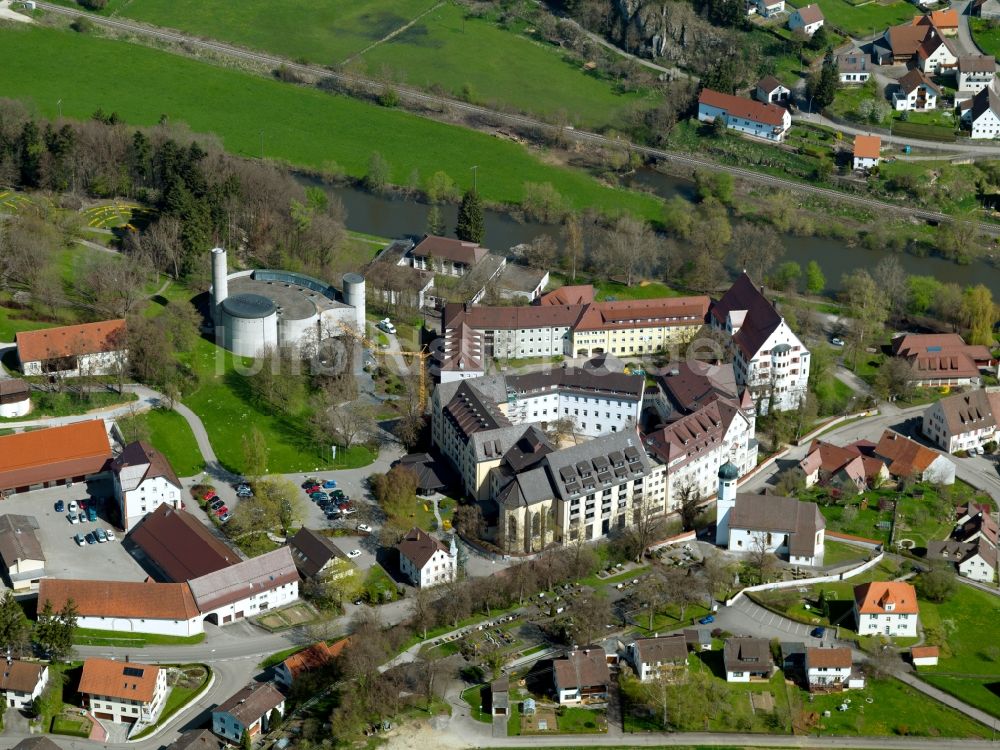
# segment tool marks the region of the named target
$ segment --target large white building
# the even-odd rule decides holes
[[[299,575],[288,546],[284,546],[275,550],[188,581],[188,585],[195,602],[204,619],[219,625],[258,615],[267,610],[290,604],[298,599]]]
[[[970,137],[974,139],[992,139],[1000,137],[1000,98],[995,89],[995,82],[991,82],[980,89],[971,99],[967,100],[960,105],[961,113],[961,119],[970,127]]]
[[[167,670],[156,666],[108,659],[90,658],[85,660],[78,689],[85,707],[97,718],[115,722],[153,724],[161,712],[167,696]]]
[[[854,610],[858,635],[879,635],[891,637],[915,637],[918,633],[919,608],[915,588],[908,583],[895,581],[893,582],[875,582],[859,585],[854,588]]]
[[[1000,393],[978,389],[969,392],[956,394],[932,403],[924,412],[922,426],[923,434],[946,452],[953,453],[981,448],[985,443],[997,441],[997,418],[1000,414]]]
[[[731,337],[737,385],[749,387],[759,414],[765,414],[771,408],[781,411],[797,409],[806,397],[810,364],[810,353],[763,293],[744,271],[712,309],[710,316],[713,327],[727,332]]]
[[[782,142],[791,125],[791,116],[787,109],[771,103],[763,103],[703,88],[698,101],[698,120],[704,122],[713,122],[720,117],[727,128],[751,136],[771,141]]]
[[[127,445],[111,464],[116,498],[123,528],[128,532],[144,517],[164,504],[174,509],[180,509],[182,505],[182,488],[181,483],[166,457],[143,441],[137,441]]]
[[[450,547],[414,526],[397,546],[402,573],[417,587],[424,588],[454,582],[457,577],[457,546],[453,535]]]
[[[96,376],[114,374],[127,363],[126,323],[124,319],[117,319],[92,323],[19,332],[15,337],[19,361],[23,374],[30,376],[44,375],[62,377]]]

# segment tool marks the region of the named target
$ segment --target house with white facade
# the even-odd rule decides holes
[[[737,469],[733,463],[725,463],[718,469],[719,487],[716,503],[716,544],[734,552],[749,552],[762,548],[777,555],[786,556],[791,564],[817,566],[823,564],[825,536],[825,520],[815,503],[801,502],[793,498],[768,495],[736,494]]]
[[[457,545],[453,534],[449,546],[420,529],[414,526],[397,545],[401,571],[416,587],[425,588],[453,582],[457,576]]]
[[[790,328],[760,288],[759,289],[744,271],[710,311],[710,322],[713,328],[729,333],[737,385],[748,387],[759,414],[765,414],[771,408],[781,411],[797,409],[806,397],[810,364],[810,352]]]
[[[161,504],[175,509],[180,509],[182,504],[182,485],[174,470],[165,456],[144,441],[137,441],[127,445],[111,464],[115,493],[123,528],[129,532],[144,516],[157,510]]]
[[[995,80],[996,66],[995,56],[979,55],[963,55],[958,58],[957,67],[957,92],[964,92],[977,93],[991,84]]]
[[[774,104],[767,104],[720,92],[705,88],[700,94],[698,101],[698,120],[704,122],[713,122],[720,117],[727,128],[746,135],[770,141],[782,142],[791,125],[791,116],[787,109]]]
[[[938,75],[945,72],[954,72],[958,64],[958,54],[953,42],[947,38],[932,26],[928,31],[926,36],[917,50],[916,55],[917,64],[920,70],[929,75]]]
[[[983,389],[978,389],[963,393],[954,394],[933,403],[923,412],[922,433],[939,448],[947,453],[974,450],[997,440],[997,418],[1000,414],[1000,392],[989,392]]]
[[[918,630],[919,605],[914,587],[906,582],[893,581],[865,583],[854,587],[854,612],[858,635],[880,635],[890,637],[917,637]]]
[[[772,18],[785,11],[785,5],[784,0],[747,0],[747,15],[758,14],[765,18]]]
[[[30,387],[24,380],[17,378],[2,378],[0,382],[0,418],[10,419],[23,416],[29,413],[31,406]]]
[[[41,695],[48,683],[49,675],[49,667],[42,663],[8,658],[4,660],[0,656],[0,694],[6,708],[25,709],[31,706],[32,702]]]
[[[187,583],[168,583],[121,581],[99,581],[79,579],[41,578],[36,611],[41,612],[46,601],[51,602],[53,609],[58,612],[71,599],[78,612],[77,625],[82,628],[109,631],[116,631],[187,637],[204,633],[204,620],[195,603]]]
[[[789,16],[788,26],[791,31],[801,31],[809,36],[813,36],[819,28],[823,26],[825,22],[824,16],[820,8],[817,4],[810,4],[797,9]]]
[[[603,648],[596,646],[590,646],[578,649],[574,649],[568,652],[565,657],[553,660],[553,674],[556,697],[560,705],[572,705],[584,703],[601,703],[607,701],[611,681],[606,654]]]
[[[898,80],[898,87],[892,94],[892,100],[895,111],[929,111],[937,108],[937,99],[940,95],[940,89],[922,70],[915,68],[910,70]]]
[[[787,102],[792,91],[774,76],[768,75],[758,81],[755,91],[754,98],[759,102],[775,104],[779,105]]]
[[[240,743],[245,731],[253,741],[269,731],[271,727],[271,711],[277,711],[279,715],[283,715],[285,710],[285,699],[281,692],[270,682],[254,682],[234,694],[212,710],[212,731],[217,735],[233,743]]]
[[[114,374],[127,360],[126,324],[124,318],[92,323],[20,332],[15,335],[19,362],[23,374],[29,376],[48,375],[58,377],[76,377]]]
[[[354,576],[357,567],[330,538],[307,528],[303,527],[287,541],[296,566],[303,578],[318,580],[337,580]]]
[[[970,137],[974,139],[992,139],[1000,137],[1000,97],[997,93],[994,82],[990,82],[976,93],[972,98],[960,103],[961,121],[970,127]]]
[[[894,431],[886,429],[873,450],[874,455],[886,463],[891,478],[906,478],[949,485],[955,483],[956,465],[950,458]]]
[[[284,546],[275,550],[221,569],[189,581],[188,585],[197,607],[204,619],[221,625],[258,615],[267,610],[278,608],[298,600],[299,575],[288,546]]]
[[[940,649],[936,646],[913,646],[910,650],[911,660],[914,667],[931,666],[937,666],[939,658]]]
[[[687,640],[683,633],[667,636],[658,636],[650,638],[639,638],[626,645],[625,657],[632,666],[639,680],[645,682],[660,678],[667,678],[673,673],[686,669],[688,654]]]
[[[0,515],[0,559],[3,565],[3,579],[15,594],[22,594],[38,590],[40,579],[46,575],[46,559],[40,542],[36,534],[38,523],[34,517],[15,514]]]
[[[966,344],[959,334],[923,334],[901,333],[892,338],[892,351],[894,356],[905,359],[910,366],[909,380],[915,387],[978,386],[982,384],[982,376],[984,372],[994,376],[998,375],[998,360],[987,346]]]
[[[805,656],[805,673],[808,690],[842,690],[850,688],[850,684],[853,666],[851,649],[842,647],[832,648],[817,648],[811,647],[806,649]]]
[[[769,641],[763,638],[751,637],[731,637],[724,640],[723,659],[727,682],[738,682],[765,681],[770,679],[774,672],[775,667]]]
[[[840,83],[844,85],[861,85],[868,81],[871,75],[871,70],[869,64],[869,56],[859,49],[855,48],[849,51],[836,56],[836,62],[838,69]]]
[[[157,720],[167,697],[167,669],[128,661],[94,658],[84,660],[79,688],[84,707],[97,718],[115,722],[153,724]]]
[[[953,538],[945,540],[932,540],[927,542],[927,560],[942,560],[954,566],[960,576],[984,583],[991,583],[996,579],[997,565],[997,547],[984,539],[967,542],[959,541]]]
[[[881,140],[880,136],[864,135],[855,135],[852,156],[852,165],[854,170],[859,171],[863,171],[872,169],[878,166],[881,160]]]
[[[875,444],[868,441],[858,441],[842,446],[815,439],[811,444],[806,455],[798,464],[804,475],[806,488],[819,484],[847,489],[851,489],[854,493],[861,492],[870,487],[881,485],[891,479],[888,470],[883,461],[874,456]]]

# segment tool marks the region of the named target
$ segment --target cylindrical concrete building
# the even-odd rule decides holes
[[[224,248],[217,247],[212,250],[212,320],[218,326],[221,318],[220,306],[228,298],[228,285],[227,254]]]
[[[357,273],[348,273],[343,276],[343,296],[345,304],[354,308],[358,333],[364,334],[366,329],[366,291],[364,277]]]
[[[279,345],[277,308],[270,299],[257,294],[243,293],[225,299],[220,306],[220,324],[223,329],[223,347],[239,356],[254,357],[265,347],[275,348]]]

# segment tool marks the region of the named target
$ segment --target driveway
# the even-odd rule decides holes
[[[757,605],[744,595],[731,607],[723,607],[715,614],[716,620],[714,627],[719,627],[736,635],[748,635],[762,637],[769,639],[777,638],[786,641],[792,639],[804,642],[808,646],[824,646],[824,639],[829,644],[830,638],[825,639],[814,638],[809,634],[813,627],[788,619]]]

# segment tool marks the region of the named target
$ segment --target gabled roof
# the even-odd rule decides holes
[[[782,88],[787,89],[777,78],[772,75],[767,75],[759,80],[756,87],[760,90],[769,94],[773,93],[774,91]]]
[[[341,654],[349,642],[349,638],[342,638],[330,646],[324,641],[318,642],[288,657],[282,662],[285,668],[293,678],[305,672],[317,669],[322,667]]]
[[[685,663],[688,656],[687,641],[683,633],[674,635],[650,638],[639,638],[634,641],[635,648],[638,656],[638,661],[643,664],[670,663]]]
[[[759,102],[705,88],[699,95],[699,104],[703,104],[723,110],[729,115],[776,127],[783,126],[787,111],[777,105]]]
[[[736,399],[739,393],[732,364],[716,365],[696,360],[684,360],[679,362],[671,362],[659,371],[654,377],[657,383],[674,408],[683,413],[688,414],[720,398]]]
[[[243,688],[212,710],[212,713],[228,713],[240,722],[245,727],[250,725],[283,703],[284,697],[274,686],[271,682],[255,682]]]
[[[894,582],[872,582],[859,585],[854,588],[855,601],[860,614],[918,614],[919,609],[915,590],[913,586],[904,582],[892,581]],[[886,605],[894,605],[891,611],[886,610]]]
[[[901,89],[904,93],[908,94],[920,86],[924,86],[932,90],[937,94],[941,94],[938,86],[926,76],[923,72],[916,68],[913,68],[900,78],[898,82]]]
[[[219,570],[189,581],[190,590],[201,612],[209,612],[221,606],[234,603],[260,592],[272,590],[282,585],[298,581],[298,574],[288,547],[284,546],[259,556]]]
[[[46,558],[35,531],[39,527],[35,517],[13,514],[0,515],[0,558],[8,567],[12,567],[20,561],[32,560],[45,562]]]
[[[208,528],[186,511],[173,508],[167,504],[161,504],[154,512],[146,515],[128,535],[128,542],[138,547],[154,566],[173,582],[185,582],[241,562],[239,555],[214,536]]]
[[[311,577],[318,575],[331,559],[336,557],[346,561],[347,557],[329,538],[307,528],[303,527],[287,542],[295,564],[304,576]]]
[[[853,156],[856,158],[871,158],[876,159],[880,158],[881,152],[881,140],[880,136],[874,135],[855,135],[853,150]]]
[[[989,111],[1000,117],[1000,98],[992,85],[987,85],[973,96],[971,107],[971,118],[974,123],[977,120],[985,113]]]
[[[194,619],[199,613],[187,583],[125,582],[43,578],[40,582],[37,608],[41,611],[46,600],[50,600],[55,611],[61,609],[69,600],[73,600],[80,616],[159,619],[184,621]]]
[[[769,672],[773,666],[773,660],[768,639],[753,637],[734,637],[725,639],[723,653],[726,672]]]
[[[608,685],[610,681],[610,675],[604,650],[599,645],[571,651],[564,657],[553,661],[556,683],[559,688],[565,690],[574,688],[580,690],[590,687]]]
[[[111,457],[111,447],[104,421],[96,419],[0,437],[0,489],[17,487],[100,472]]]
[[[733,340],[747,359],[752,359],[771,335],[782,324],[782,318],[773,305],[764,295],[762,288],[757,287],[745,271],[734,282],[730,288],[712,308],[711,314],[719,325],[724,326],[730,313],[745,311],[742,322]]]
[[[198,730],[189,730],[183,733],[172,743],[165,748],[165,750],[222,750],[228,743],[216,736],[208,729],[202,729]]]
[[[998,526],[989,509],[973,514],[956,526],[952,534],[952,538],[962,541],[968,541],[977,537],[982,537],[995,545],[998,540]]]
[[[449,555],[449,548],[442,542],[432,537],[421,529],[414,527],[408,532],[397,546],[400,555],[405,557],[419,570],[425,566],[438,551]]]
[[[14,659],[8,662],[0,656],[0,693],[8,691],[31,694],[35,689],[47,666],[38,662],[32,662]]]
[[[806,649],[806,666],[810,669],[826,668],[843,669],[850,669],[852,665],[852,656],[850,648],[819,648],[811,647]]]
[[[477,243],[433,235],[425,235],[421,241],[415,245],[411,252],[414,257],[431,257],[472,266],[482,260],[489,251]]]
[[[710,305],[710,299],[706,296],[693,296],[642,300],[626,300],[597,302],[585,306],[582,313],[574,326],[574,331],[615,330],[656,326],[688,326],[695,322],[704,322]]]
[[[914,646],[910,648],[911,658],[917,658],[938,657],[940,652],[939,647],[937,646]]]
[[[815,539],[818,531],[825,528],[825,520],[815,503],[803,502],[793,498],[769,495],[737,494],[735,506],[731,513],[730,528],[783,533],[789,534],[789,553],[798,556],[813,556],[815,552]]]
[[[909,57],[916,54],[927,34],[929,29],[925,26],[909,24],[903,24],[896,26],[890,27],[886,33],[891,51],[895,57]]]
[[[719,398],[687,415],[683,416],[660,429],[646,435],[643,440],[644,447],[649,451],[656,454],[672,470],[721,447],[724,439],[734,419],[747,420],[738,402],[732,399]]]
[[[936,10],[924,15],[913,17],[912,24],[918,26],[930,26],[935,27],[940,30],[947,29],[958,29],[959,23],[959,17],[957,12],[954,8],[950,8],[943,10]]]
[[[936,30],[932,29],[927,35],[917,51],[917,56],[923,59],[927,59],[943,46],[952,58],[957,58],[957,53],[952,43],[945,37],[941,35]]]
[[[16,334],[16,339],[19,361],[23,363],[121,350],[125,347],[124,335],[127,323],[123,318],[106,321],[30,331],[24,331]]]
[[[595,291],[593,285],[567,285],[543,294],[539,299],[538,304],[542,306],[563,305],[579,305],[588,304],[594,301],[595,297]]]
[[[978,54],[976,55],[963,55],[958,57],[958,67],[959,71],[964,73],[979,72],[988,72],[995,73],[996,67],[995,57],[991,55],[990,56]]]
[[[810,4],[798,9],[795,11],[799,16],[804,24],[808,25],[825,20],[822,12],[820,8],[817,4]]]
[[[24,400],[30,398],[31,389],[28,383],[20,378],[5,377],[0,379],[0,403],[16,403]]]
[[[126,661],[118,661],[107,659],[89,658],[84,661],[78,692],[89,695],[139,701],[145,703],[152,701],[156,693],[157,681],[160,671],[159,667]]]
[[[864,53],[857,49],[853,49],[848,52],[837,55],[836,62],[841,73],[860,73],[869,72],[868,63],[868,56]]]
[[[900,434],[887,429],[883,433],[875,449],[875,454],[887,461],[889,473],[894,476],[920,476],[938,458],[939,454]]]
[[[121,454],[114,459],[111,464],[112,470],[119,474],[130,467],[145,467],[145,471],[139,480],[126,486],[123,482],[123,490],[130,491],[136,488],[146,479],[163,478],[179,489],[181,484],[173,468],[164,455],[144,441],[135,441],[125,446]]]
[[[976,430],[992,428],[996,426],[997,415],[993,413],[991,404],[986,392],[980,388],[966,393],[956,394],[937,401],[937,407],[942,412],[949,434],[953,436]]]

